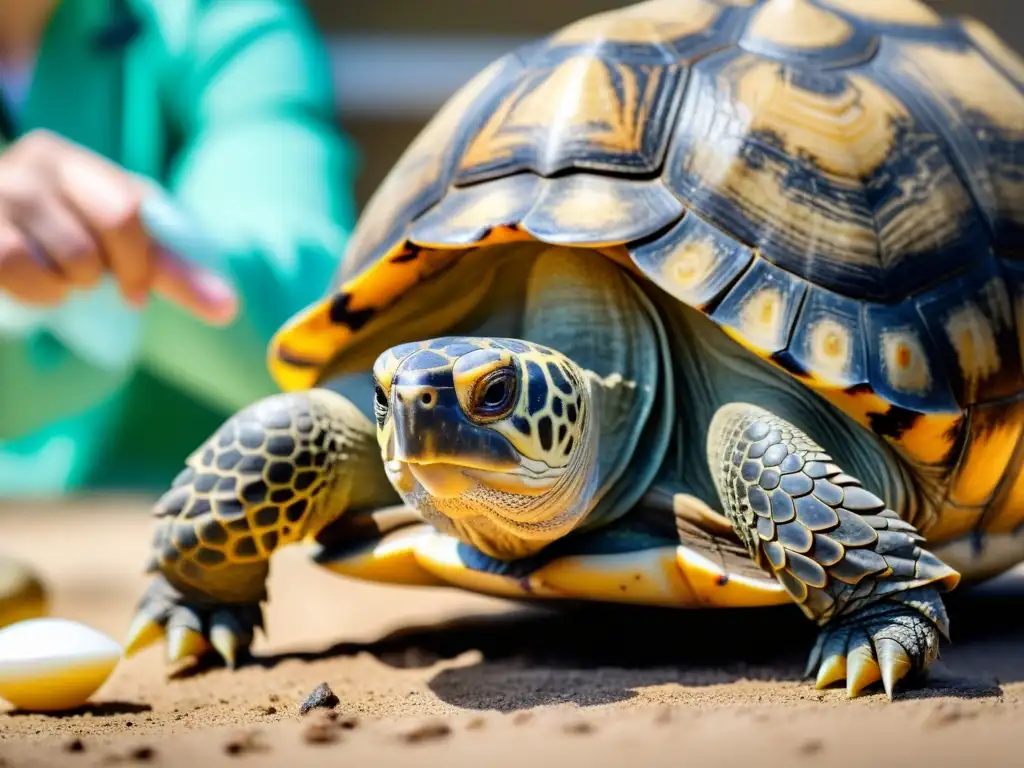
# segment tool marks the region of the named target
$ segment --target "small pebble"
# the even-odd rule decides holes
[[[359,726],[359,718],[353,715],[349,715],[339,718],[337,717],[337,713],[331,713],[337,721],[337,726],[344,730],[352,730]]]
[[[321,710],[310,716],[312,720],[303,732],[303,739],[309,743],[319,744],[336,742],[341,739],[341,731],[351,730],[357,727],[358,719],[354,716],[342,716],[335,711]]]
[[[304,715],[314,708],[332,709],[340,703],[339,699],[325,681],[315,688],[307,697],[300,706],[300,714]]]
[[[927,713],[924,719],[924,727],[928,729],[942,728],[947,727],[965,719],[972,719],[979,714],[975,711],[970,711],[966,710],[959,704],[955,702],[942,702],[933,710]]]
[[[451,728],[448,724],[438,721],[431,721],[419,725],[402,734],[401,739],[407,743],[420,743],[445,738],[451,734]]]
[[[485,718],[481,717],[474,717],[468,721],[466,726],[467,730],[479,730],[484,728],[486,724]]]
[[[224,750],[227,754],[235,756],[250,753],[269,751],[269,747],[260,739],[258,733],[246,733],[230,741],[225,745]]]
[[[302,735],[305,742],[312,744],[324,744],[336,742],[340,739],[340,733],[333,723],[329,722],[315,722],[309,724],[304,730]]]
[[[155,757],[155,751],[152,747],[146,746],[141,746],[132,750],[129,754],[129,758],[135,761],[142,762],[147,762],[151,760]]]
[[[85,745],[81,738],[74,738],[66,743],[64,746],[64,751],[74,753],[80,753],[85,751]]]
[[[513,716],[512,721],[514,725],[521,725],[526,723],[533,719],[533,713],[526,711],[520,711]]]
[[[565,732],[571,734],[587,734],[592,732],[595,730],[593,725],[584,721],[576,721],[565,724],[562,729]]]
[[[824,743],[818,739],[809,739],[801,744],[799,748],[799,752],[804,755],[815,755],[821,752],[824,748]]]

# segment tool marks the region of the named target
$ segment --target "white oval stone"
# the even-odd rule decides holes
[[[107,635],[78,622],[57,618],[38,618],[19,622],[0,630],[0,696],[19,709],[34,711],[61,711],[81,707],[110,676],[122,656],[122,647]]]

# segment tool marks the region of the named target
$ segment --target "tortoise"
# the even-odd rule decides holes
[[[128,654],[164,638],[171,662],[216,652],[232,667],[248,652],[261,617],[271,553],[298,541],[314,545],[314,562],[348,577],[405,585],[450,585],[518,600],[585,600],[694,608],[796,605],[821,628],[807,667],[819,688],[844,681],[851,698],[879,682],[890,700],[898,683],[925,673],[950,629],[943,596],[959,584],[993,578],[1024,558],[1024,375],[1024,62],[977,20],[943,18],[916,0],[652,0],[586,18],[497,59],[457,92],[414,140],[367,205],[325,297],[283,325],[271,342],[267,362],[282,391],[237,412],[194,452],[157,505],[149,584],[127,636]]]

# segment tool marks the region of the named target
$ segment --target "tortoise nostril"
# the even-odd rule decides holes
[[[400,385],[395,387],[395,392],[398,400],[404,407],[430,409],[434,408],[438,402],[438,393],[434,386],[412,385]]]
[[[400,388],[399,395],[402,401],[407,407],[414,408],[431,409],[437,405],[438,401],[438,393],[434,387],[430,386],[409,386]]]

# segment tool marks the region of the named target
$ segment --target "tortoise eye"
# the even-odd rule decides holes
[[[386,394],[379,383],[375,383],[374,390],[374,412],[377,423],[379,427],[383,425],[387,418],[389,410],[389,402]]]
[[[510,412],[515,403],[516,389],[516,375],[511,369],[505,368],[490,373],[479,381],[475,387],[471,404],[472,410],[471,416],[480,421],[490,421],[502,418]]]

